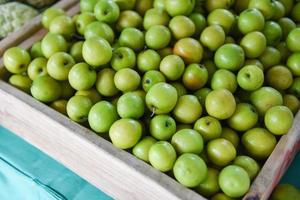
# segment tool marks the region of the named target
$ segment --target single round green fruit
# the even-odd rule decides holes
[[[245,10],[241,13],[240,14],[237,21],[239,30],[244,34],[246,34],[255,31],[259,31],[263,30],[265,24],[265,20],[263,15],[258,9],[254,8],[250,8]]]
[[[200,38],[200,42],[211,51],[215,51],[221,46],[225,43],[225,33],[222,27],[218,25],[213,25],[206,27],[201,33]]]
[[[102,100],[101,96],[98,91],[94,88],[91,89],[83,91],[78,91],[74,94],[76,95],[80,95],[89,97],[90,99],[93,103],[94,104],[95,104]]]
[[[235,18],[231,11],[230,11],[226,9],[219,8],[214,10],[208,14],[207,19],[208,25],[220,25],[224,30],[226,34],[230,32],[232,28],[235,23]]]
[[[4,55],[3,56],[3,61],[4,65],[8,71],[12,73],[19,74],[24,72],[27,70],[29,63],[30,65],[31,59],[30,54],[25,50],[19,47],[12,47],[5,51]]]
[[[245,35],[242,39],[240,43],[240,44],[244,51],[247,58],[256,58],[260,56],[265,50],[267,46],[267,40],[264,34],[260,33],[262,32],[254,31],[256,32],[251,32]]]
[[[40,57],[38,58],[34,58],[36,59],[32,60],[28,67],[27,71],[28,75],[29,76],[31,80],[33,80],[37,77],[40,76],[47,75],[47,66],[46,68],[47,63],[47,59],[43,58],[44,57]]]
[[[173,17],[175,16],[182,15],[188,15],[193,11],[195,4],[195,0],[188,0],[190,1],[182,0],[165,0],[165,8],[169,15]]]
[[[234,73],[228,70],[224,69],[218,69],[213,75],[211,81],[211,87],[213,90],[220,89],[226,89],[233,93],[236,91],[238,84],[237,86],[237,82],[236,77]]]
[[[69,72],[74,65],[75,65],[75,61],[72,57],[72,56],[67,53],[63,52],[58,52],[51,55],[52,56],[48,59],[47,66],[47,73],[53,78],[57,80],[62,81],[68,80],[68,76]]]
[[[69,53],[74,59],[77,62],[75,63],[83,62],[84,60],[82,56],[82,51],[83,41],[77,41],[79,42],[75,42],[71,47]]]
[[[160,71],[165,75],[167,79],[172,81],[177,80],[183,75],[185,69],[185,65],[184,62],[179,56],[175,55],[169,55],[165,57],[164,57],[160,63],[159,68]]]
[[[224,120],[230,118],[233,114],[236,108],[236,104],[235,99],[231,92],[226,89],[216,89],[218,90],[214,90],[207,95],[205,104],[206,110],[208,114],[218,119]]]
[[[186,153],[182,155],[176,160],[176,161],[174,165],[173,172],[175,177],[178,182],[187,187],[195,187],[199,185],[200,183],[204,181],[207,175],[207,167],[205,163],[202,158],[195,154],[190,153]]]
[[[178,40],[175,44],[173,49],[173,53],[179,56],[183,59],[186,64],[198,63],[202,60],[204,52],[202,45],[196,40],[192,38],[185,38]]]
[[[101,95],[109,97],[116,95],[119,91],[116,87],[114,81],[115,72],[113,69],[109,68],[105,68],[98,73],[96,82],[95,84],[96,88]]]
[[[113,123],[109,130],[109,136],[113,144],[114,145],[118,148],[123,149],[128,149],[134,147],[140,139],[142,134],[142,128],[141,124],[137,121],[132,119],[119,119]]]
[[[288,107],[284,106],[274,106],[267,111],[264,118],[265,125],[268,130],[272,133],[276,135],[280,135],[287,134],[289,130],[292,126],[293,125],[294,117],[292,112]]]
[[[299,52],[300,50],[300,42],[298,38],[300,37],[300,28],[296,28],[289,32],[289,33],[286,39],[287,46],[290,51],[293,52]]]
[[[92,88],[95,83],[97,78],[97,74],[95,70],[87,64],[85,63],[79,63],[75,65],[74,65],[69,72],[68,79],[72,87],[77,90],[87,90]]]
[[[164,48],[168,46],[171,40],[171,35],[170,30],[166,27],[162,25],[155,25],[148,29],[145,35],[145,42],[148,47],[156,50]]]
[[[241,197],[249,190],[250,186],[250,179],[246,171],[242,168],[236,165],[230,165],[222,169],[219,175],[219,184],[221,189],[224,193],[230,197],[235,198]]]
[[[291,71],[294,76],[300,76],[300,53],[295,53],[291,54],[288,58],[287,62],[287,66]]]
[[[229,141],[223,138],[217,138],[219,139],[214,139],[210,141],[207,145],[207,154],[210,161],[214,164],[218,166],[224,166],[228,165],[231,161],[235,159],[236,155],[236,150],[232,143]]]
[[[289,94],[285,94],[283,97],[283,105],[289,108],[294,114],[298,112],[300,104],[299,100],[298,99],[295,95]]]
[[[110,45],[105,39],[98,37],[93,37],[95,38],[90,38],[86,40],[85,41],[83,44],[82,51],[82,55],[84,59],[87,63],[88,64],[96,68],[106,64],[111,60],[112,56],[112,49]]]
[[[109,102],[105,101],[101,101],[97,103],[90,109],[90,111],[88,115],[88,121],[91,128],[97,133],[107,133],[114,122],[119,118],[118,116],[116,107]]]
[[[58,52],[66,52],[68,48],[67,42],[66,42],[65,38],[61,35],[53,33],[47,33],[47,35],[43,38],[41,43],[41,47],[43,54],[46,58],[49,58],[54,54]]]
[[[201,135],[196,131],[192,129],[182,129],[174,134],[172,137],[171,143],[179,155],[185,153],[190,153],[199,154],[202,152],[204,145],[204,143]]]
[[[135,70],[129,68],[125,68],[116,72],[115,76],[114,77],[114,83],[116,87],[117,88],[122,91],[125,92],[133,91],[137,89],[139,87],[141,80],[140,76],[139,75]]]
[[[136,94],[132,92],[130,92],[123,94],[118,100],[117,105],[117,109],[118,113],[121,118],[128,118],[137,119],[143,116],[145,108],[144,102],[142,98]]]
[[[159,140],[169,140],[173,135],[176,131],[176,123],[174,119],[171,116],[167,115],[157,115],[151,119],[150,122],[149,131],[150,129],[150,134],[155,138]]]
[[[101,0],[97,2],[94,8],[94,14],[97,20],[103,22],[108,23],[108,24],[116,22],[118,19],[120,14],[120,10],[118,5],[114,1],[108,0]]]
[[[216,52],[214,58],[215,64],[216,64],[218,68],[231,70],[234,71],[235,71],[241,68],[244,63],[245,59],[245,54],[242,48],[239,46],[235,44],[225,44],[219,48]]]
[[[128,47],[134,50],[135,51],[139,51],[143,49],[144,47],[145,40],[143,32],[142,32],[139,30],[138,29],[129,27],[130,28],[126,28],[123,30],[122,31],[119,38],[119,44],[122,46]]]
[[[142,51],[142,52],[138,54],[137,59],[137,66],[140,72],[146,72],[152,70],[157,70],[159,67],[161,61],[161,57],[156,51],[151,49],[146,49],[148,50]]]
[[[173,110],[173,115],[175,118],[177,122],[188,124],[194,123],[201,115],[202,113],[202,107],[196,96],[192,95],[184,95],[180,97],[179,97],[176,105]]]
[[[256,125],[258,121],[258,114],[255,108],[251,104],[245,103],[239,103],[241,104],[237,104],[236,109],[233,115],[227,120],[227,124],[232,128],[237,131],[246,131],[250,129]]]
[[[149,9],[145,14],[143,21],[143,26],[145,30],[147,30],[151,27],[157,25],[162,25],[167,26],[169,23],[170,18],[168,14],[164,9],[158,8],[151,8],[153,9]],[[162,0],[164,1],[166,0]]]
[[[181,15],[180,15],[172,18],[169,23],[169,28],[174,38],[178,40],[179,39],[193,36],[195,32],[195,25],[192,20],[188,17]]]
[[[76,31],[75,24],[71,17],[69,16],[63,15],[62,15],[55,17],[51,22],[49,28],[49,32],[62,35],[63,37],[67,39],[71,39],[73,35],[74,35]]]
[[[272,152],[275,147],[277,142],[275,136],[270,133],[270,132],[263,128],[253,128],[244,133],[242,137],[242,143],[248,153],[255,159],[266,159]]]
[[[93,105],[92,101],[87,97],[85,96],[73,96],[68,102],[66,107],[67,113],[70,118],[71,119],[76,122],[82,123],[87,121],[88,119],[88,115],[90,110]]]
[[[172,145],[168,142],[164,141],[159,141],[152,145],[148,153],[149,161],[153,167],[163,172],[166,172],[171,170],[176,160],[176,152]]]
[[[204,65],[193,63],[195,64],[191,64],[186,67],[184,72],[182,76],[182,80],[183,84],[187,89],[192,90],[196,90],[200,89],[207,83],[209,74],[207,69]]]
[[[131,49],[127,47],[120,47],[113,51],[113,55],[111,61],[111,65],[113,69],[117,71],[121,69],[128,68],[134,68],[136,64],[136,57],[135,52]]]
[[[293,81],[293,76],[291,72],[287,67],[279,65],[278,65],[271,68],[267,71],[266,78],[267,83],[272,87],[278,90],[285,90],[289,88],[292,85]]]
[[[35,79],[32,84],[31,89],[31,93],[34,98],[38,100],[46,103],[54,101],[58,99],[61,95],[61,85],[54,79],[47,75],[43,76],[40,76]]]
[[[205,141],[207,141],[220,137],[220,136],[222,132],[222,128],[221,123],[215,118],[210,116],[206,116],[199,119],[195,122],[194,127],[193,129],[199,132]]]
[[[171,85],[167,83],[158,83],[153,86],[149,90],[146,95],[146,102],[148,109],[152,112],[156,114],[164,114],[168,113],[173,110],[177,102],[178,97],[176,89]]]

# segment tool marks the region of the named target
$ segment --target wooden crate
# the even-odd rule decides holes
[[[61,163],[88,181],[92,184],[116,199],[174,200],[178,199],[197,200],[203,200],[205,199],[195,192],[182,186],[172,178],[156,170],[144,162],[136,158],[131,154],[125,151],[115,148],[111,143],[97,135],[90,130],[73,122],[65,116],[57,112],[46,105],[39,102],[27,94],[17,89],[0,79],[0,124],[13,131],[21,137]],[[300,146],[300,114],[298,113],[295,119],[295,123],[289,133],[281,138],[275,149],[265,164],[246,195],[243,200],[267,200],[270,194],[293,159]],[[16,40],[16,36],[11,36],[6,39],[5,45],[0,42],[1,53],[11,46],[18,45],[26,49],[30,48],[33,43],[39,40],[46,34],[46,30],[42,29],[35,30],[29,29],[32,36]],[[7,77],[7,73],[3,66],[2,58],[0,61],[0,76],[3,80]],[[79,10],[79,5],[77,4],[68,10],[68,15],[75,15]]]

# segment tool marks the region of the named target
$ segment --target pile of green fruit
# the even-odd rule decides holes
[[[137,158],[150,163],[153,167],[174,177],[180,183],[214,200],[240,198],[248,191],[251,181],[255,178],[264,162],[272,152],[280,136],[287,133],[292,126],[294,117],[299,108],[300,86],[300,28],[296,27],[300,19],[300,3],[290,0],[158,0],[81,0],[81,13],[71,18],[60,9],[50,8],[43,13],[42,23],[50,32],[40,41],[35,43],[29,51],[17,47],[9,48],[3,56],[6,69],[13,74],[9,80],[11,84],[30,94],[36,99],[69,116],[72,120],[90,128],[99,135],[106,137],[117,147],[131,151]]]

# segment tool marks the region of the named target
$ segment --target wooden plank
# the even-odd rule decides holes
[[[203,198],[195,192],[182,186],[173,179],[162,173],[156,170],[149,165],[137,159],[131,154],[116,148],[109,142],[98,136],[91,131],[71,121],[66,117],[62,115],[45,105],[35,100],[30,96],[20,91],[6,83],[0,80],[0,124],[14,132],[24,139],[63,164],[82,177],[114,198],[119,199],[143,199],[155,200],[168,199],[177,200],[181,199],[194,200],[203,200]]]
[[[298,112],[295,118],[293,126],[287,135],[282,136],[276,147],[264,165],[259,174],[256,178],[251,187],[249,192],[242,200],[267,200],[272,192],[274,188],[278,183],[285,172],[294,158],[300,147],[300,112]]]
[[[36,32],[42,28],[41,21],[41,14],[40,14],[24,25],[23,27],[16,31],[12,33],[7,37],[1,40],[0,43],[0,57],[2,56],[5,50],[13,46],[16,46]],[[63,9],[63,10],[67,10],[73,6],[75,4],[79,2],[79,0],[61,0],[54,4],[53,7],[57,7]]]

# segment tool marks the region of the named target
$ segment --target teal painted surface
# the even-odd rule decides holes
[[[0,126],[0,200],[62,200],[66,199],[77,200],[111,200],[112,198],[96,188],[54,160],[6,129]]]
[[[63,200],[67,199],[74,200],[111,200],[112,198],[94,187],[78,176],[63,166],[23,140],[4,128],[0,126],[0,200],[7,200]],[[280,183],[289,183],[294,185],[300,190],[300,152],[298,154],[287,172],[282,179]]]

